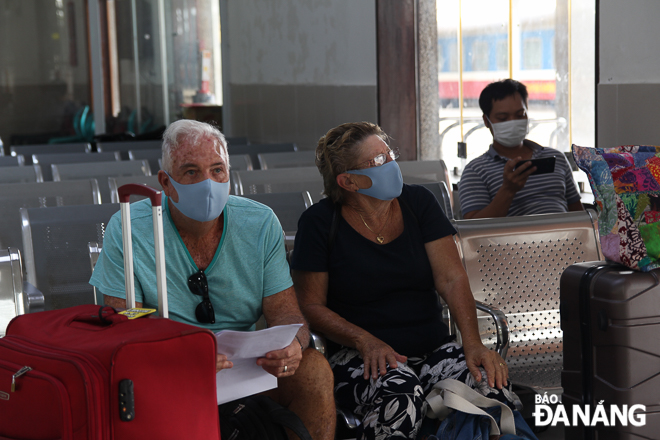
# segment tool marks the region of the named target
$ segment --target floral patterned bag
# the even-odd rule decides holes
[[[601,248],[604,256],[609,260],[621,263],[630,268],[647,272],[660,266],[660,146],[624,146],[606,149],[590,148],[573,145],[572,152],[578,167],[587,173],[599,214],[599,229]]]

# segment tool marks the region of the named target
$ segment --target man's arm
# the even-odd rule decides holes
[[[261,366],[267,371],[277,377],[291,376],[297,368],[302,358],[302,352],[308,345],[310,337],[309,329],[300,309],[297,300],[294,288],[290,287],[282,291],[264,298],[262,304],[263,313],[267,323],[268,327],[290,324],[304,324],[298,332],[297,336],[289,346],[283,349],[270,352],[263,358],[258,359],[257,364]],[[283,370],[286,365],[286,372]]]
[[[502,217],[506,217],[515,196],[525,185],[529,177],[537,168],[532,166],[530,162],[524,163],[525,161],[519,157],[507,161],[504,167],[503,176],[503,183],[493,199],[484,209],[467,212],[462,216],[466,219]],[[513,170],[520,161],[522,165]]]
[[[104,304],[114,308],[123,310],[127,308],[126,300],[124,298],[120,298],[107,295],[103,295],[104,300]],[[136,308],[142,308],[144,304],[140,302],[136,302]]]
[[[265,297],[262,303],[263,313],[269,328],[278,325],[295,324],[303,324],[297,336],[305,348],[309,343],[310,335],[307,323],[299,307],[294,287],[292,286],[276,294]]]

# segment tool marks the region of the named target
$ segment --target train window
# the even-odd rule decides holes
[[[447,59],[448,57],[448,67],[447,71],[454,72],[458,72],[458,59],[457,46],[457,42],[449,42],[448,47],[449,49]]]
[[[458,56],[456,50],[456,41],[445,41],[438,45],[438,72],[458,72]]]
[[[528,37],[523,40],[522,55],[522,69],[543,69],[543,44],[540,38],[536,37]]]
[[[472,46],[472,51],[470,52],[472,69],[470,70],[477,71],[489,71],[489,46],[487,41],[480,40],[482,41],[475,41]]]
[[[439,62],[438,77],[440,104],[440,151],[438,155],[444,159],[448,167],[457,170],[456,180],[466,163],[484,153],[492,141],[492,135],[484,126],[478,99],[481,92],[488,83],[505,78],[514,78],[526,84],[529,95],[529,114],[532,121],[528,138],[542,145],[568,152],[571,144],[593,145],[595,137],[595,0],[536,0],[532,2],[524,0],[436,0]],[[467,143],[468,159],[456,158],[456,143],[462,141]]]
[[[496,43],[496,56],[497,70],[503,71],[507,69],[508,63],[508,43],[506,38],[500,38]]]

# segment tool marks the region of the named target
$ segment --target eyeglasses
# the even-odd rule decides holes
[[[200,270],[188,278],[188,286],[191,292],[196,295],[202,296],[202,302],[196,307],[195,314],[197,321],[201,323],[207,323],[211,324],[215,323],[215,316],[213,306],[210,300],[208,292],[208,284],[207,279],[203,270]]]
[[[377,167],[382,165],[387,162],[388,155],[391,159],[391,160],[395,160],[399,158],[399,150],[396,148],[392,149],[389,149],[387,153],[382,153],[376,156],[372,159],[359,164],[347,171],[363,169],[373,167]]]

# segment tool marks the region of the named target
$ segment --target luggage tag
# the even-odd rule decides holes
[[[128,319],[134,319],[146,316],[157,311],[156,309],[136,308],[132,308],[120,312],[118,313],[128,317]]]

